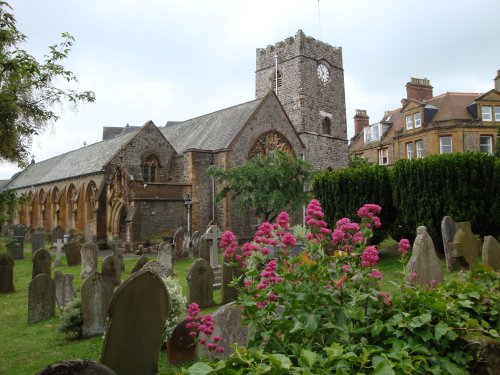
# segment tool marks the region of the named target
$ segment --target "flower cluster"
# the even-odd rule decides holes
[[[206,335],[198,340],[199,344],[204,345],[210,350],[214,350],[216,353],[220,353],[224,352],[224,348],[220,347],[217,343],[221,340],[221,337],[216,335],[212,337],[215,328],[212,316],[209,314],[203,316],[199,316],[200,312],[199,306],[195,303],[193,303],[188,306],[186,319],[186,328],[190,330],[189,335],[195,339],[198,338],[200,333]]]
[[[346,218],[339,219],[336,224],[336,227],[332,234],[332,240],[337,249],[342,251],[349,252],[352,250],[354,245],[363,243],[365,240],[363,233],[360,230],[360,225],[351,221],[350,219]]]
[[[253,240],[255,243],[274,246],[278,244],[278,239],[274,238],[273,231],[273,226],[272,224],[268,222],[263,222],[259,227],[255,235]],[[266,253],[265,251],[264,249],[264,253]],[[269,252],[268,250],[267,253]]]
[[[265,269],[261,274],[260,276],[261,276],[260,282],[257,286],[257,289],[265,289],[268,285],[270,283],[277,283],[281,282],[281,278],[276,274],[277,263],[273,258],[267,265]]]
[[[411,248],[410,243],[408,239],[401,239],[398,244],[398,252],[403,255],[403,256],[407,254],[410,248]]]
[[[382,273],[377,269],[373,269],[373,270],[368,276],[368,277],[376,279],[381,279],[382,277]]]
[[[377,263],[379,259],[378,252],[377,248],[374,246],[367,246],[364,250],[361,256],[361,263],[363,267],[371,267]]]
[[[236,237],[232,231],[225,231],[223,234],[219,243],[219,247],[224,248],[223,256],[225,260],[232,261],[241,261],[241,255],[236,254],[238,249],[238,245]]]
[[[358,209],[357,214],[362,220],[362,225],[368,228],[373,228],[371,227],[380,228],[381,224],[380,218],[376,215],[379,215],[382,209],[379,205],[373,204],[365,204],[360,208]]]
[[[306,239],[312,241],[316,242],[320,242],[324,240],[324,236],[329,234],[332,232],[327,228],[327,224],[324,220],[324,214],[321,206],[319,200],[313,199],[309,204],[306,209],[306,214],[305,221],[306,225],[311,229],[311,233],[307,233]]]

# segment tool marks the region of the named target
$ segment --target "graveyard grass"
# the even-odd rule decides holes
[[[31,279],[32,266],[30,245],[26,243],[25,248],[24,259],[15,261],[14,274],[14,283],[16,292],[8,294],[0,294],[0,320],[2,328],[0,332],[0,374],[34,374],[48,365],[62,360],[79,359],[87,359],[99,361],[104,337],[98,336],[90,339],[68,340],[58,329],[60,322],[59,309],[56,305],[56,317],[52,319],[43,321],[33,324],[28,324],[28,285]],[[389,281],[399,282],[401,278],[397,272],[402,270],[397,258],[392,251],[394,243],[390,241],[382,244],[387,251],[381,250],[381,260],[378,264],[379,268],[384,274],[383,282],[387,290],[396,291]],[[174,270],[174,276],[180,283],[183,292],[187,297],[187,287],[186,276],[193,259],[176,260]],[[74,275],[74,286],[80,296],[80,288],[83,281],[80,277],[81,265],[68,268],[64,254],[62,260],[63,266],[56,268],[52,267],[52,274],[57,270]],[[158,365],[160,374],[176,373],[174,369],[168,366],[165,354],[165,350],[161,350]],[[130,271],[136,262],[138,258],[125,258],[126,269],[122,276],[122,281],[130,275]],[[215,290],[214,299],[216,303],[220,303],[220,290]],[[201,311],[205,313],[210,313],[216,310],[219,306],[214,306]],[[99,271],[104,258],[99,257]]]

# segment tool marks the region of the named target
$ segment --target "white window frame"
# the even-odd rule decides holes
[[[408,160],[412,160],[414,155],[414,146],[412,142],[408,142],[410,143],[406,143],[406,148],[407,158]]]
[[[482,106],[482,121],[488,121],[488,122],[492,121],[492,107],[490,106]]]
[[[408,130],[413,129],[413,117],[412,115],[408,115],[405,117],[406,123],[406,129]]]
[[[383,148],[378,150],[379,161],[379,165],[388,165],[389,163],[388,153],[388,149],[387,148]]]
[[[491,154],[493,153],[493,137],[490,135],[481,135],[480,138],[480,152]],[[486,142],[482,142],[486,140],[488,141]],[[483,149],[486,148],[486,150]]]
[[[452,137],[450,136],[440,136],[439,139],[440,150],[440,154],[452,153],[453,150],[452,145]],[[444,140],[448,140],[449,138],[449,145],[443,143]],[[449,147],[449,151],[447,150]]]
[[[421,127],[421,114],[422,113],[418,112],[414,114],[414,128],[418,128]]]
[[[423,158],[424,156],[424,149],[423,140],[419,140],[415,141],[415,144],[416,158]]]
[[[500,122],[500,106],[494,106],[494,114],[495,122]]]
[[[374,124],[376,125],[371,126],[371,139],[375,141],[380,139],[380,131],[379,124]]]

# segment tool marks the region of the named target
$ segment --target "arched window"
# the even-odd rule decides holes
[[[271,80],[272,84],[272,89],[275,89],[276,87],[276,77],[277,79],[277,87],[281,87],[282,85],[282,73],[279,69],[276,76],[276,70],[274,70],[272,74]]]
[[[322,134],[326,134],[330,135],[331,133],[331,122],[330,118],[326,117],[325,117],[322,122]]]
[[[159,165],[158,159],[153,155],[148,155],[150,156],[147,156],[142,165],[143,179],[144,182],[157,182],[157,180]]]

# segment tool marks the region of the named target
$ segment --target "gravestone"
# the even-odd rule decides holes
[[[68,265],[68,266],[72,266],[79,265],[81,262],[81,256],[80,252],[81,246],[80,242],[76,241],[70,241],[63,246],[63,249],[65,253]]]
[[[81,246],[80,255],[81,253],[81,270],[80,277],[83,279],[87,277],[97,271],[98,263],[98,248],[96,244],[91,242],[87,242]]]
[[[201,232],[197,231],[196,231],[192,234],[191,241],[191,251],[190,256],[196,259],[200,257],[199,244],[200,244]]]
[[[33,255],[36,251],[45,247],[45,236],[44,232],[39,231],[35,231],[31,237],[32,253]]]
[[[483,263],[488,265],[492,267],[495,271],[500,272],[500,244],[495,237],[491,236],[485,236],[483,245],[482,250],[482,259]]]
[[[57,270],[54,274],[55,293],[55,297],[58,305],[61,311],[65,309],[65,308],[72,300],[76,298],[76,292],[73,285],[74,274],[64,274]]]
[[[446,266],[449,271],[455,270],[459,267],[453,264],[453,257],[452,259],[449,243],[453,242],[453,238],[455,234],[456,230],[456,224],[453,219],[449,216],[444,216],[441,222],[441,231],[443,243],[443,247],[446,261]]]
[[[418,284],[427,287],[433,286],[443,281],[444,275],[441,262],[437,256],[433,242],[425,226],[419,226],[417,229],[417,234],[413,246],[412,255],[406,267],[406,278],[405,280],[407,284]]]
[[[221,238],[222,234],[217,226],[218,225],[210,225],[205,234],[208,241],[210,245],[210,264],[212,268],[218,268],[218,256],[219,242]]]
[[[84,232],[84,241],[88,243],[89,242],[94,242],[94,238],[91,225],[93,224],[89,223],[90,224],[86,226]]]
[[[5,293],[9,293],[15,291],[13,280],[13,270],[15,263],[11,256],[7,253],[3,252],[0,252],[0,293],[4,294]]]
[[[24,236],[16,236],[18,237],[13,237],[13,241],[10,241],[8,245],[8,252],[11,257],[15,260],[24,258]]]
[[[183,246],[183,252],[182,257],[185,258],[189,257],[189,256],[191,252],[191,239],[189,233],[186,233],[184,237]]]
[[[155,273],[148,271],[140,271],[132,275],[119,286],[114,294],[109,307],[108,313],[109,319],[101,355],[101,362],[121,375],[136,374],[146,375],[158,373],[157,365],[165,324],[165,320],[170,310],[168,292],[164,283]]]
[[[196,358],[196,347],[194,338],[189,335],[190,330],[186,327],[187,321],[183,320],[174,327],[167,343],[166,353],[169,363],[174,366],[186,363],[194,362]]]
[[[167,270],[168,275],[172,275],[173,274],[174,262],[174,250],[172,246],[169,242],[165,242],[160,245],[160,249],[158,253],[157,261]]]
[[[162,266],[159,262],[155,261],[150,261],[144,265],[142,269],[143,270],[147,270],[151,271],[155,273],[161,278],[166,278],[170,275],[165,267]]]
[[[135,273],[141,270],[144,265],[149,262],[149,259],[144,255],[142,255],[138,260],[134,266],[131,271],[131,274]]]
[[[102,334],[106,329],[106,321],[107,311],[113,294],[114,288],[112,281],[108,278],[99,273],[95,273],[84,280],[81,289],[82,319],[83,319],[82,332],[82,337],[90,337]]]
[[[34,253],[32,260],[33,265],[32,268],[32,280],[38,275],[44,273],[51,277],[51,267],[52,261],[50,253],[45,249],[39,249]]]
[[[114,371],[110,369],[106,366],[102,364],[88,360],[77,359],[77,360],[62,361],[52,364],[39,372],[35,375],[118,375]]]
[[[184,228],[180,227],[181,228],[178,228],[174,234],[173,240],[174,246],[175,255],[175,259],[181,259],[185,257],[183,243],[184,245]]]
[[[240,278],[243,273],[241,267],[238,265],[232,265],[223,262],[222,267],[221,293],[222,304],[224,305],[236,300],[238,297],[238,292],[236,288],[229,286],[233,279],[234,278]],[[241,278],[239,282],[239,286],[243,286],[243,279]]]
[[[456,227],[457,229],[453,238],[453,242],[449,243],[450,254],[453,259],[453,264],[459,267],[468,268],[474,266],[481,250],[480,240],[476,239],[471,228],[471,223],[467,221],[468,222],[457,222]]]
[[[109,278],[112,282],[115,287],[121,284],[121,278],[122,268],[121,270],[122,260],[116,255],[111,255],[104,258],[101,271],[104,276]]]
[[[199,258],[206,260],[208,262],[210,262],[210,242],[208,239],[208,235],[204,234],[203,233],[200,237],[199,246]]]
[[[55,243],[58,241],[56,240],[61,240],[63,243],[65,233],[64,230],[61,226],[57,226],[52,230],[51,235],[51,243]]]
[[[216,344],[225,350],[221,353],[210,353],[210,350],[204,345],[198,345],[197,352],[199,358],[212,358],[213,355],[217,358],[228,358],[234,351],[233,344],[235,344],[239,347],[245,347],[248,343],[248,327],[242,325],[242,316],[240,307],[232,303],[222,306],[212,314],[215,328],[212,337],[219,335],[222,339]],[[208,339],[205,334],[200,334],[200,338]]]
[[[6,238],[11,236],[12,228],[10,225],[3,223],[1,226],[1,236]]]
[[[58,238],[56,242],[52,244],[55,249],[55,256],[54,267],[58,267],[62,265],[61,256],[63,245],[63,240],[59,239]]]
[[[34,228],[30,226],[26,228],[24,236],[24,241],[27,242],[31,242],[31,237],[34,231]]]
[[[215,304],[213,300],[213,285],[214,275],[209,263],[205,260],[200,258],[193,262],[188,271],[187,277],[188,287],[188,304],[195,303],[201,308],[212,306]]]
[[[28,291],[28,323],[35,323],[39,321],[49,319],[55,316],[55,289],[54,282],[46,273],[40,274],[30,281]]]
[[[24,239],[26,232],[26,226],[23,225],[23,224],[13,225],[13,236],[16,237],[23,237]]]

